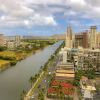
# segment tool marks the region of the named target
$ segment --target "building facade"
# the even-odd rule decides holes
[[[97,46],[96,47],[97,35],[97,27],[95,26],[91,26],[90,31],[90,47],[91,49],[95,49]]]
[[[17,35],[15,36],[8,36],[6,37],[7,41],[7,47],[10,48],[14,48],[18,47],[21,43],[21,36]]]
[[[2,34],[0,34],[0,46],[6,46],[6,39],[4,35]]]
[[[88,33],[87,32],[83,32],[79,34],[76,34],[75,37],[75,42],[74,47],[77,48],[79,47],[88,48]]]
[[[96,44],[98,49],[100,49],[100,32],[98,32],[97,37],[97,38],[96,41],[97,39]]]
[[[65,44],[67,48],[73,48],[73,34],[71,26],[68,26],[67,28],[66,39],[66,43]]]

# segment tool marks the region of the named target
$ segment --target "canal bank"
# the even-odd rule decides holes
[[[40,85],[42,80],[43,82],[44,77],[48,75],[48,70],[50,66],[50,69],[52,65],[57,57],[57,55],[59,52],[59,51],[63,45],[64,44],[61,44],[50,57],[48,60],[44,65],[43,67],[42,65],[42,69],[41,67],[39,73],[34,76],[33,78],[31,75],[30,79],[31,77],[31,83],[32,87],[30,89],[27,93],[24,91],[23,90],[22,96],[22,100],[29,100],[33,97],[32,96],[37,88],[39,87],[39,83]],[[36,76],[37,76],[37,77],[36,78]]]
[[[27,57],[30,57],[32,55],[42,50],[44,50],[40,48],[40,49],[36,50],[34,52],[27,53],[24,56],[22,56],[22,53],[20,55],[18,54],[20,57],[19,59],[16,59],[16,60],[5,60],[5,59],[3,60],[3,59],[0,59],[0,72],[7,70],[8,68],[13,67],[19,62],[27,58]],[[8,52],[9,55],[11,55],[11,54],[9,54],[9,51]],[[12,53],[14,53],[14,51],[12,51]],[[5,54],[5,52],[3,54]],[[11,51],[10,51],[11,52]],[[17,54],[16,55],[17,55]],[[2,57],[1,57],[2,58]],[[15,57],[16,58],[16,57]]]
[[[20,96],[23,90],[24,89],[28,91],[30,87],[29,80],[30,77],[36,75],[34,74],[38,73],[42,65],[43,66],[44,64],[55,51],[60,45],[63,42],[61,41],[59,42],[58,42],[51,46],[47,47],[43,50],[29,57],[24,60],[21,60],[23,61],[17,63],[15,66],[16,67],[11,67],[11,68],[1,73],[0,74],[0,100],[20,100]]]

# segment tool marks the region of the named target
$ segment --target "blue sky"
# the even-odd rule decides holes
[[[96,25],[98,29],[99,32],[100,28],[100,0],[0,0],[0,33],[2,33],[6,35],[17,35],[15,34],[22,35],[41,35],[45,36],[56,34],[62,34],[66,32],[66,29],[68,25],[71,25],[75,33],[89,29],[90,26],[92,25]]]

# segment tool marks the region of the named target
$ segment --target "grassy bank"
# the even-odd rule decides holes
[[[4,60],[0,60],[0,71],[2,71],[9,67],[10,65],[10,61]]]
[[[27,41],[23,41],[23,43],[19,46],[13,50],[8,50],[0,51],[0,64],[1,62],[0,67],[0,71],[7,69],[9,66],[13,66],[16,65],[17,62],[24,59],[29,56],[35,53],[40,50],[41,50],[45,47],[49,45],[51,45],[55,43],[57,41],[51,41],[47,40],[49,41],[45,40],[47,41],[43,40],[25,40]]]

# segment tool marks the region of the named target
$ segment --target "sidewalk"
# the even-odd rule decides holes
[[[28,92],[24,98],[24,100],[29,100],[30,98],[30,96],[36,85],[41,78],[44,73],[43,71],[40,76],[32,87]]]

